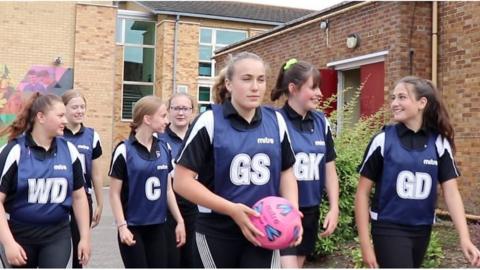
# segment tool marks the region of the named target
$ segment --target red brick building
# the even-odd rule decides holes
[[[480,215],[480,158],[476,157],[480,154],[480,18],[480,2],[348,2],[301,18],[218,51],[214,57],[217,63],[222,63],[228,54],[243,51],[250,51],[259,54],[269,65],[267,88],[273,86],[276,74],[283,62],[292,57],[312,62],[322,71],[323,80],[327,83],[323,88],[324,93],[337,93],[339,97],[338,102],[340,111],[344,100],[348,100],[352,93],[339,91],[349,87],[356,89],[363,82],[357,116],[373,113],[387,101],[389,91],[397,80],[404,76],[411,74],[434,80],[441,92],[450,112],[456,132],[457,153],[456,158],[462,174],[459,183],[465,202],[467,212]],[[347,38],[350,42],[347,48]]]

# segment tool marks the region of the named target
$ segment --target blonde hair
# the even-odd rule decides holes
[[[130,124],[131,131],[130,134],[133,135],[135,134],[135,130],[143,123],[143,119],[145,115],[153,115],[163,104],[162,99],[156,96],[150,95],[149,96],[145,96],[138,100],[135,104],[133,111],[133,120]]]
[[[249,52],[240,52],[234,56],[230,55],[227,61],[226,65],[219,73],[215,78],[215,82],[212,88],[215,94],[214,99],[215,103],[223,103],[226,99],[230,98],[230,93],[227,89],[225,83],[226,78],[231,81],[235,72],[235,64],[240,61],[246,59],[253,59],[261,62],[265,66],[263,59],[256,54]]]
[[[78,90],[71,89],[66,91],[65,91],[61,97],[63,102],[65,106],[66,105],[74,98],[80,97],[84,100],[85,104],[87,103],[85,98],[83,94],[78,91]]]
[[[190,100],[192,108],[192,111],[195,111],[196,105],[195,99],[190,95],[186,93],[182,93],[176,92],[178,93],[175,93],[171,96],[170,97],[167,102],[167,108],[170,109],[171,104],[173,100],[177,97],[181,97],[182,96],[186,97]]]

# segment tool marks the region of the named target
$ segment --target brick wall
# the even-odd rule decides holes
[[[457,152],[456,159],[462,174],[459,184],[467,211],[473,214],[480,215],[480,199],[479,195],[480,189],[480,160],[479,156],[480,150],[480,33],[479,29],[480,21],[480,2],[439,2],[439,38],[440,42],[439,51],[439,76],[438,85],[442,92],[456,131],[456,138]]]
[[[284,61],[293,57],[311,62],[319,68],[325,68],[327,63],[381,51],[388,50],[389,52],[385,61],[385,92],[387,97],[388,90],[392,88],[395,81],[410,73],[408,49],[410,45],[415,52],[413,63],[413,73],[420,76],[430,77],[431,68],[424,65],[425,59],[429,58],[431,38],[428,34],[431,27],[431,4],[421,2],[413,3],[381,2],[372,3],[328,18],[329,23],[328,44],[327,48],[327,33],[321,29],[318,21],[245,47],[235,51],[251,51],[260,55],[270,67],[267,74],[267,89],[272,89],[279,69]],[[345,44],[347,35],[357,33],[360,37],[360,45],[354,49],[348,49]],[[410,38],[411,19],[414,14],[415,24],[413,28],[411,43]],[[226,56],[225,54],[216,58],[218,63],[222,63]],[[268,102],[269,95],[267,91],[265,102]]]
[[[73,67],[74,61],[73,51],[75,31],[75,2],[0,2],[0,31],[2,38],[0,38],[0,62],[1,74],[3,74],[3,66],[6,64],[10,72],[11,84],[15,87],[23,78],[32,65],[43,65],[47,66],[52,65],[53,61],[57,56],[61,56],[64,62],[63,67]]]
[[[76,4],[76,13],[74,57],[74,88],[82,92],[85,96],[87,100],[87,114],[86,125],[92,127],[98,132],[102,142],[102,146],[104,153],[101,158],[102,172],[107,175],[112,150],[113,116],[113,94],[115,55],[115,40],[116,8],[107,6],[80,4]],[[105,184],[109,183],[107,177],[105,177]]]

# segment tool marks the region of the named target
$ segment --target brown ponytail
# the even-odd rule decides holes
[[[453,151],[455,152],[454,131],[448,112],[439,92],[431,81],[414,76],[408,76],[399,80],[397,84],[401,83],[413,85],[413,91],[417,100],[423,97],[427,98],[427,103],[423,113],[422,126],[430,130],[438,133],[449,141]]]
[[[36,115],[40,112],[46,113],[47,110],[56,102],[63,103],[60,97],[50,94],[46,95],[42,95],[38,92],[31,95],[27,101],[23,103],[21,111],[17,115],[16,119],[7,127],[0,131],[0,136],[8,135],[8,142],[14,139],[20,135],[25,132],[31,132],[33,128],[35,121]]]
[[[222,69],[216,77],[215,82],[212,88],[215,94],[214,98],[214,102],[220,104],[224,102],[225,100],[230,98],[230,93],[226,87],[225,80],[227,79],[231,81],[235,72],[235,64],[239,61],[246,59],[253,59],[261,62],[265,65],[264,60],[257,55],[253,53],[247,52],[241,52],[233,56],[229,55],[226,66]]]
[[[280,98],[282,95],[289,96],[289,84],[292,83],[299,89],[309,78],[311,76],[313,76],[313,87],[315,88],[320,85],[320,74],[317,68],[316,68],[311,64],[307,62],[303,61],[298,61],[293,58],[282,64],[282,65],[278,74],[276,83],[274,87],[271,92],[271,100],[274,101]]]

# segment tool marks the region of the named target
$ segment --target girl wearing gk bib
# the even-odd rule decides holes
[[[195,219],[198,212],[196,205],[176,194],[177,202],[182,216],[184,220],[186,232],[186,241],[184,246],[178,247],[179,240],[176,236],[175,230],[177,225],[170,212],[168,212],[167,224],[168,254],[169,252],[168,265],[169,268],[192,268],[193,264],[195,225]],[[194,100],[190,95],[183,93],[176,93],[170,97],[167,105],[170,123],[166,128],[164,133],[159,134],[160,138],[167,142],[172,147],[172,157],[175,158],[178,153],[189,126],[192,119],[194,109]]]
[[[319,222],[319,209],[325,186],[328,196],[330,209],[323,222],[323,231],[320,236],[325,237],[333,233],[338,223],[339,208],[338,204],[339,196],[339,187],[335,164],[336,155],[329,123],[324,114],[315,110],[322,95],[319,87],[320,81],[319,71],[314,66],[307,62],[291,59],[282,65],[277,80],[275,88],[271,91],[271,100],[275,101],[283,95],[287,96],[288,100],[280,111],[285,118],[293,149],[296,155],[296,162],[294,166],[294,172],[297,179],[299,194],[299,202],[300,210],[303,214],[302,224],[304,231],[302,243],[298,246],[285,249],[280,251],[282,267],[287,268],[302,268],[306,257],[311,254],[314,250],[318,232]]]
[[[430,81],[416,77],[410,76],[401,79],[393,90],[391,108],[396,124],[385,126],[382,131],[372,139],[365,153],[364,159],[359,170],[361,176],[359,182],[355,202],[356,220],[364,264],[369,267],[396,268],[417,268],[421,266],[429,241],[432,227],[435,217],[434,209],[436,204],[437,184],[441,185],[447,206],[460,238],[460,245],[464,254],[473,266],[480,267],[480,251],[471,243],[463,206],[456,179],[459,175],[453,156],[454,152],[454,131],[444,104],[440,98],[438,91]],[[371,190],[375,184],[375,194],[369,210],[369,199]],[[373,248],[370,241],[369,220],[371,220],[371,233],[373,241]]]
[[[11,265],[15,267],[39,268],[66,268],[69,259],[71,249],[69,221],[70,212],[73,207],[80,234],[77,257],[82,265],[87,265],[90,253],[90,237],[88,211],[88,204],[84,187],[85,183],[79,154],[74,145],[68,142],[61,137],[67,121],[65,117],[65,107],[60,97],[52,95],[42,95],[34,93],[12,124],[0,133],[1,136],[9,133],[9,143],[3,147],[0,156],[0,203],[0,242],[4,245],[7,261]],[[4,217],[9,214],[8,222]]]
[[[255,202],[267,196],[284,196],[298,209],[297,187],[292,167],[295,161],[284,120],[281,114],[271,109],[260,106],[266,89],[265,82],[265,66],[263,60],[254,54],[243,52],[230,59],[227,66],[218,78],[214,88],[217,92],[217,100],[220,104],[201,114],[190,128],[177,160],[174,185],[176,191],[185,198],[199,205],[199,214],[197,218],[196,231],[195,267],[215,268],[247,268],[251,267],[260,268],[279,267],[278,252],[261,248],[255,236],[263,234],[250,222],[249,216],[258,214],[251,208]],[[296,244],[302,240],[300,236]]]
[[[98,134],[94,130],[83,125],[86,109],[86,101],[84,96],[79,92],[75,90],[68,90],[61,96],[66,109],[67,124],[64,130],[64,138],[68,141],[75,145],[80,154],[79,156],[83,167],[86,185],[87,197],[89,204],[89,209],[91,228],[95,227],[99,223],[103,207],[103,195],[102,190],[103,184],[99,158],[102,154],[102,150]],[[80,237],[77,225],[73,217],[71,220],[71,228],[73,247],[73,254],[77,254],[77,247]],[[72,268],[80,268],[82,267],[76,256],[72,256]],[[92,192],[95,191],[96,207],[94,213],[92,203]]]
[[[123,262],[126,268],[165,268],[168,264],[167,247],[165,235],[165,228],[167,205],[177,222],[177,232],[180,246],[185,242],[185,232],[182,218],[177,205],[169,177],[172,167],[172,160],[170,147],[167,143],[156,138],[153,134],[157,132],[163,132],[168,121],[166,107],[158,97],[146,96],[137,101],[133,110],[133,121],[131,125],[130,138],[118,144],[113,154],[109,175],[111,176],[110,191],[110,200],[118,231],[118,242]]]

